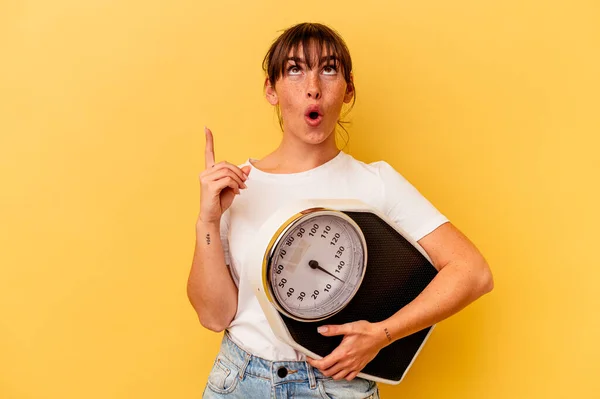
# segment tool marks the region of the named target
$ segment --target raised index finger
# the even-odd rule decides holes
[[[206,143],[205,148],[205,168],[208,169],[212,167],[215,163],[214,142],[211,130],[206,127],[205,128]]]

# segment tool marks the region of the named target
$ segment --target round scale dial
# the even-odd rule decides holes
[[[338,312],[346,306],[358,290],[364,276],[366,261],[366,243],[361,230],[353,220],[342,212],[329,210],[322,210],[307,213],[295,219],[280,234],[279,239],[272,249],[268,264],[267,274],[269,282],[269,288],[276,306],[285,314],[295,319],[303,321],[314,321],[326,318]]]

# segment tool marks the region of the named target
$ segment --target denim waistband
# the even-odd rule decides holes
[[[331,379],[331,377],[324,376],[318,369],[314,368],[305,361],[270,361],[251,354],[233,342],[226,329],[219,352],[239,368],[240,372],[240,379],[246,373],[273,381],[273,384],[296,381],[309,381],[311,386],[314,386],[316,380]],[[280,371],[281,368],[285,368],[285,372]]]

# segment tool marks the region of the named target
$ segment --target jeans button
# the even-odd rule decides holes
[[[283,378],[287,376],[288,372],[286,368],[284,367],[280,367],[277,372],[278,376],[281,378]]]

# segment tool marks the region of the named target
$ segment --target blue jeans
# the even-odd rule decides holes
[[[327,377],[304,361],[269,361],[251,354],[247,352],[234,343],[225,332],[220,349],[211,371],[203,395],[203,399],[221,398],[260,399],[264,398],[279,399],[285,398],[358,399],[379,399],[379,392],[375,382],[357,377],[351,381],[337,380]]]

